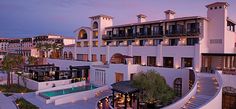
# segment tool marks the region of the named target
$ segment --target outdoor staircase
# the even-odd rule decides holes
[[[216,93],[218,89],[219,86],[216,79],[215,79],[214,75],[210,76],[198,76],[199,80],[198,78],[197,89],[197,91],[195,95],[181,108],[183,109],[198,109],[209,101]]]

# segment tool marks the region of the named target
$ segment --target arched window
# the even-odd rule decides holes
[[[178,97],[181,97],[182,95],[182,78],[176,78],[174,81],[174,91]]]
[[[111,57],[110,62],[113,64],[125,64],[126,62],[126,61],[123,55],[118,53],[116,54],[115,54]]]
[[[98,23],[95,21],[93,24],[93,29],[97,29],[98,27]]]
[[[64,52],[64,59],[67,59],[67,52]]]
[[[73,55],[72,52],[69,52],[69,59],[73,59]]]
[[[80,31],[78,35],[78,39],[87,39],[87,35],[88,36],[85,30],[84,29],[80,30]]]

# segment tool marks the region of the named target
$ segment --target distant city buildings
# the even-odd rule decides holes
[[[48,52],[48,56],[51,57],[53,52],[56,59],[61,57],[61,53],[63,46],[64,46],[76,43],[75,42],[75,40],[71,38],[67,38],[62,36],[56,35],[40,35],[42,36],[37,36],[30,38],[31,37],[25,38],[1,38],[0,41],[0,48],[1,54],[11,53],[18,54],[24,56],[45,57],[46,57],[46,51]],[[3,58],[3,55],[2,56]]]

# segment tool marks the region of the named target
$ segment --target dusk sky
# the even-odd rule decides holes
[[[152,20],[163,19],[164,17],[164,11],[170,9],[176,11],[176,17],[189,16],[206,16],[207,12],[205,6],[207,4],[212,3],[218,1],[226,1],[226,0],[0,0],[0,37],[31,37],[37,35],[52,34],[56,34],[70,37],[74,37],[76,35],[72,32],[81,26],[90,26],[90,20],[88,17],[100,14],[104,14],[109,15],[114,17],[113,21],[114,25],[128,23],[132,23],[137,21],[136,15],[141,13],[146,15],[148,21]],[[228,13],[229,17],[235,21],[236,21],[236,0],[227,0],[230,5]]]

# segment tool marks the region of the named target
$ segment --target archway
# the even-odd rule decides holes
[[[67,52],[64,52],[64,59],[67,59]]]
[[[182,78],[176,78],[174,81],[174,91],[178,97],[181,97],[182,95]]]
[[[69,59],[73,59],[73,55],[72,52],[69,52]]]
[[[121,54],[117,53],[113,55],[110,60],[110,63],[115,64],[126,64],[126,62],[125,57]]]
[[[86,31],[83,29],[81,29],[78,35],[78,39],[87,39],[87,35],[88,36]]]
[[[93,29],[97,29],[98,27],[98,23],[95,21],[93,24]]]

